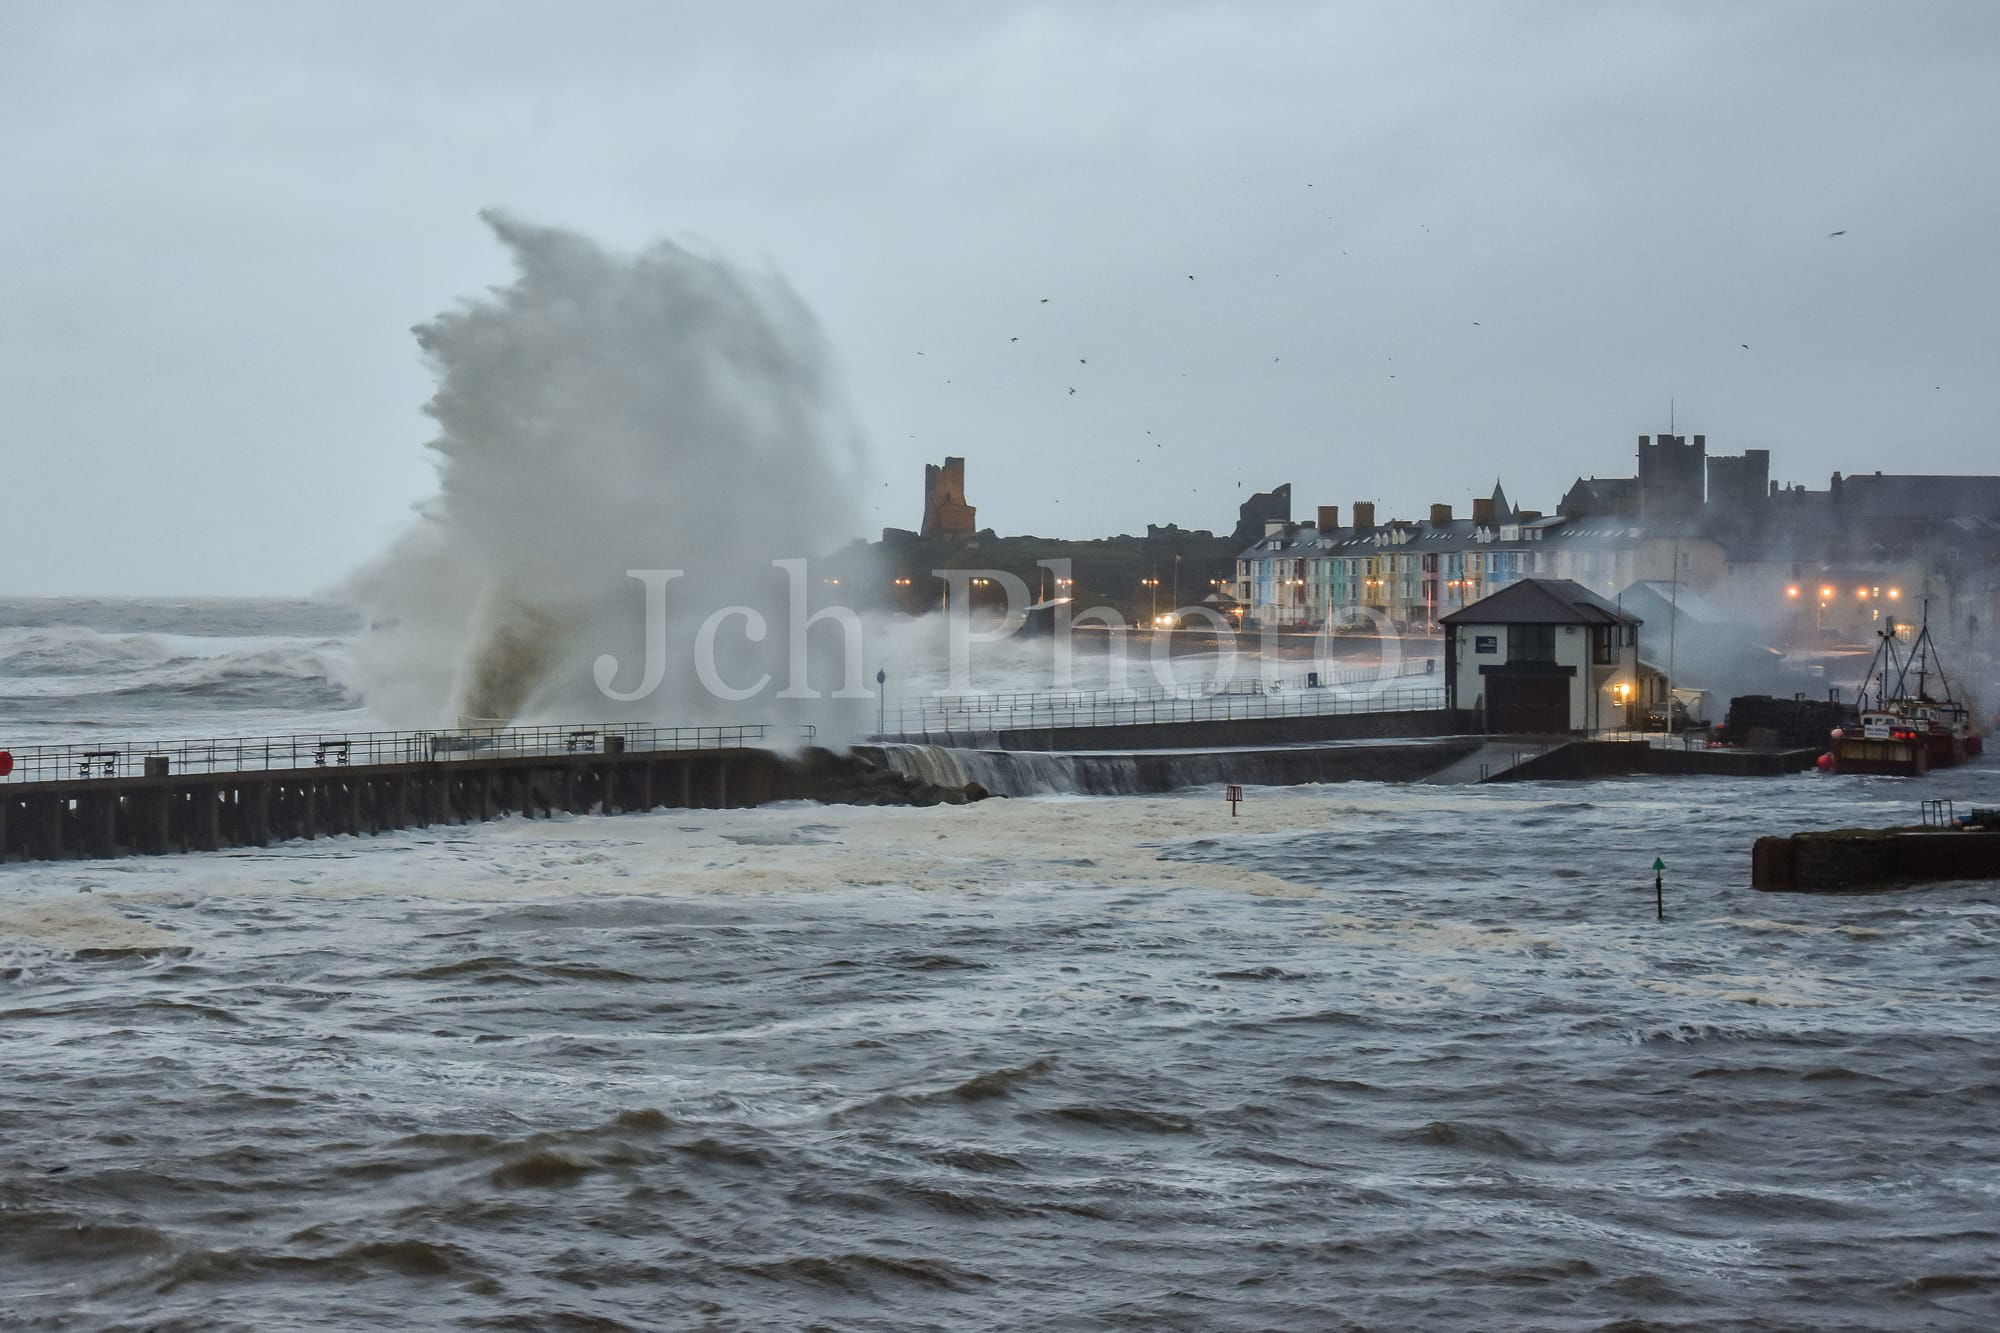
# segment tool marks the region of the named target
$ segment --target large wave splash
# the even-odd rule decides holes
[[[481,215],[514,258],[515,281],[413,330],[439,382],[425,412],[435,420],[439,489],[410,532],[354,579],[351,591],[369,619],[355,652],[369,709],[396,726],[452,725],[462,719],[525,721],[612,719],[682,724],[808,720],[852,731],[865,705],[781,696],[788,683],[786,575],[773,560],[820,557],[862,529],[856,483],[862,450],[815,319],[788,284],[663,241],[631,256],[610,252],[580,235],[488,212]],[[668,588],[668,672],[659,690],[621,703],[599,688],[592,667],[604,653],[618,658],[612,690],[632,693],[645,667],[646,593],[629,570],[685,570]],[[739,613],[714,634],[713,673],[739,692],[769,673],[770,685],[740,701],[719,697],[694,672],[696,629],[714,610],[735,604],[762,615],[767,631],[758,641]],[[834,649],[832,626],[819,626],[813,644]]]

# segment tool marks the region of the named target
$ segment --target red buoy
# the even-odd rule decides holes
[[[0,778],[10,776],[13,770],[13,757],[10,751],[0,750]]]
[[[1823,772],[1831,771],[1834,761],[1833,755],[1829,753],[1823,753],[1818,758],[1816,762],[1818,769]]]

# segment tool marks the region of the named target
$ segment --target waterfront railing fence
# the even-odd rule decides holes
[[[1270,692],[1229,691],[1200,695],[1165,692],[1107,692],[1043,695],[974,695],[937,698],[886,710],[880,740],[951,743],[955,739],[1001,732],[1370,713],[1439,710],[1447,704],[1443,687],[1394,687],[1364,691],[1324,687]]]
[[[702,750],[811,744],[814,727],[749,724],[671,727],[616,723],[581,723],[444,730],[350,732],[136,742],[97,742],[13,749],[11,772],[0,779],[0,784],[191,774],[318,769],[366,765],[436,763],[487,758]]]

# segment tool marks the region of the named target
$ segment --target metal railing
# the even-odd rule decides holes
[[[1352,703],[1356,698],[1372,697],[1344,687],[1436,676],[1435,662],[1385,675],[1375,666],[1322,669],[1285,676],[1213,678],[1167,686],[1073,691],[938,694],[884,711],[882,739],[945,733],[1067,726],[1127,725],[1213,718],[1309,715],[1317,712],[1389,711]],[[1207,711],[1189,712],[1191,706],[1207,706]]]
[[[1144,698],[1125,698],[1114,692],[1072,701],[1059,696],[1029,696],[1027,703],[1000,702],[1005,696],[970,696],[951,700],[955,707],[941,710],[932,704],[889,710],[880,739],[895,741],[935,741],[990,733],[1077,727],[1108,727],[1191,722],[1430,710],[1445,708],[1445,692],[1441,686],[1355,693],[1337,689],[1311,689],[1275,694],[1221,693],[1193,698],[1168,694]]]
[[[1624,729],[1603,731],[1591,734],[1588,739],[1608,741],[1644,742],[1657,749],[1680,750],[1701,750],[1710,748],[1713,738],[1713,728],[1706,724],[1692,725],[1673,733]]]
[[[424,731],[309,733],[269,736],[41,746],[12,750],[12,771],[0,779],[0,785],[65,780],[77,781],[144,776],[162,769],[171,774],[298,770],[385,764],[448,762],[479,758],[572,755],[622,750],[626,754],[672,751],[758,747],[784,742],[810,744],[817,734],[811,725],[746,724],[668,727],[618,723],[587,723]]]

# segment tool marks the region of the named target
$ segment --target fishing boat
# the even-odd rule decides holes
[[[1892,618],[1878,634],[1879,642],[1860,692],[1857,724],[1834,732],[1830,766],[1833,772],[1920,775],[1934,768],[1960,764],[1983,752],[1983,740],[1968,707],[1953,694],[1929,631],[1926,617],[1906,647],[1901,630]]]

